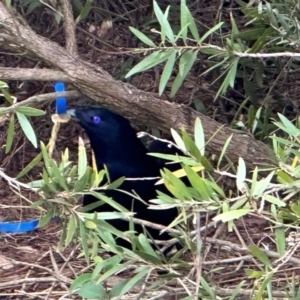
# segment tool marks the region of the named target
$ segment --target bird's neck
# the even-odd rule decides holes
[[[94,152],[98,170],[102,170],[105,164],[110,174],[111,180],[115,180],[123,176],[128,177],[144,176],[142,169],[140,174],[136,174],[136,170],[140,170],[140,165],[149,166],[149,168],[153,168],[152,157],[149,156],[145,147],[138,139],[136,142],[132,144],[123,142],[116,145],[119,146],[112,147],[111,145],[107,145],[102,141],[91,141],[91,146]],[[149,174],[149,170],[145,170],[145,174]]]

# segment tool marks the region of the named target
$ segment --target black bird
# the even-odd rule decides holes
[[[108,171],[110,180],[113,181],[123,176],[127,178],[135,178],[156,177],[160,176],[160,169],[164,163],[156,158],[149,156],[146,148],[137,137],[135,131],[131,126],[128,120],[121,116],[105,108],[88,108],[84,109],[69,110],[68,114],[75,116],[88,135],[94,154],[98,170],[102,170],[105,164]],[[167,226],[175,219],[178,213],[176,208],[164,210],[150,210],[145,204],[138,200],[133,200],[131,196],[116,190],[101,190],[105,195],[110,197],[130,211],[136,212],[134,217],[166,226]],[[119,189],[130,192],[134,191],[146,202],[151,199],[156,198],[156,190],[159,186],[153,186],[157,179],[152,180],[133,180],[123,182]],[[121,231],[125,231],[129,230],[129,222],[118,219],[109,221],[114,227]],[[159,240],[168,240],[170,237],[167,233],[159,234],[159,231],[149,227],[147,229],[153,238]],[[83,206],[93,203],[99,200],[90,195],[85,195],[83,199]],[[109,205],[107,203],[94,210],[99,211],[113,211],[116,210]],[[117,244],[128,248],[130,245],[122,239],[118,239]],[[161,146],[156,141],[151,151],[159,150]],[[135,223],[135,230],[139,233],[143,232],[143,228]],[[166,190],[162,187],[161,189],[165,192]]]

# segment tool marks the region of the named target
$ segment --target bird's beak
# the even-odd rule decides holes
[[[66,111],[66,114],[71,116],[72,117],[77,119],[76,112],[76,110],[74,109],[70,109]]]

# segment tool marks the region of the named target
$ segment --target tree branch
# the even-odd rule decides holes
[[[50,69],[38,69],[16,68],[8,68],[0,67],[0,79],[3,80],[21,80],[26,81],[30,80],[35,81],[33,80],[40,81],[61,81],[68,82],[70,81],[68,76],[63,72]]]
[[[196,118],[200,117],[205,133],[206,141],[210,140],[206,148],[209,152],[219,154],[227,138],[232,135],[232,138],[227,150],[228,157],[233,161],[237,161],[239,157],[243,157],[247,164],[253,167],[258,164],[269,165],[276,162],[274,153],[263,143],[255,140],[250,136],[245,134],[239,134],[217,122],[188,107],[164,101],[129,84],[114,80],[110,75],[101,68],[90,64],[71,54],[57,44],[37,34],[11,14],[4,4],[0,2],[0,36],[4,37],[9,35],[9,40],[24,50],[34,54],[38,58],[64,73],[80,92],[109,108],[142,125],[146,125],[167,131],[171,128],[180,129],[182,126],[186,128],[188,132],[193,132],[194,123]]]

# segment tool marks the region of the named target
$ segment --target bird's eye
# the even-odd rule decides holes
[[[101,122],[101,118],[98,116],[92,116],[91,119],[94,124],[99,124]]]

